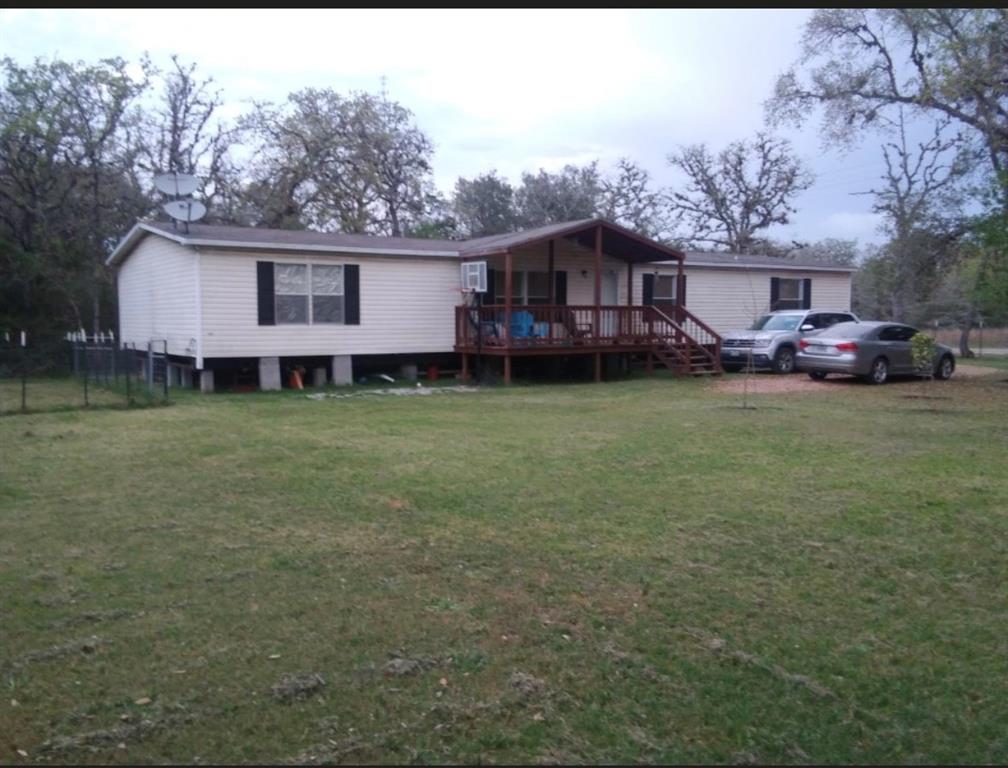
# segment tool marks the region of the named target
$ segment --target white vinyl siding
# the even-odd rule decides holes
[[[203,250],[201,254],[204,357],[236,357],[451,352],[454,345],[454,308],[461,300],[458,262],[454,260],[333,254],[306,257],[267,251],[243,251]],[[346,325],[334,323],[258,325],[256,261],[271,261],[277,264],[359,264],[360,294],[360,325]]]
[[[811,303],[813,309],[850,310],[851,274],[846,272],[808,271],[702,267],[690,266],[688,259],[684,269],[686,277],[685,307],[719,333],[746,328],[761,315],[769,311],[771,277],[801,280],[811,278]],[[635,302],[642,302],[642,275],[646,272],[673,276],[676,272],[675,265],[635,265],[634,272]]]
[[[119,322],[119,336],[122,343],[134,344],[140,349],[146,349],[148,341],[167,341],[169,354],[195,357],[198,351],[198,295],[197,291],[198,263],[197,252],[161,237],[151,235],[142,239],[119,269],[117,275]]]

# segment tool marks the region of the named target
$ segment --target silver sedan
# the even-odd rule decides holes
[[[910,340],[919,330],[907,325],[884,322],[846,322],[837,324],[814,335],[801,340],[796,358],[796,367],[818,380],[824,379],[830,373],[839,373],[859,376],[874,384],[883,384],[893,375],[916,375]],[[956,369],[953,351],[947,346],[936,344],[933,373],[936,378],[948,379]]]

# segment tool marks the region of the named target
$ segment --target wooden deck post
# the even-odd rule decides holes
[[[597,384],[602,381],[601,372],[602,365],[601,362],[601,353],[595,353],[594,358],[594,380]]]
[[[677,315],[676,320],[681,323],[685,317],[679,309],[684,306],[683,305],[684,270],[683,263],[683,259],[678,259],[677,281],[676,286],[676,303]]]
[[[461,378],[463,382],[469,382],[468,353],[463,352],[461,356]]]
[[[602,225],[597,225],[595,235],[595,260],[594,313],[594,320],[593,333],[596,340],[601,337],[600,315],[601,291],[602,249]]]
[[[507,353],[504,357],[504,368],[503,381],[505,385],[510,385],[511,381],[511,355]]]
[[[504,328],[505,342],[510,346],[511,337],[510,328],[513,298],[513,254],[508,250],[505,254],[505,309]]]
[[[551,305],[556,305],[555,282],[555,241],[551,238],[548,242],[548,295],[549,299],[548,303]]]

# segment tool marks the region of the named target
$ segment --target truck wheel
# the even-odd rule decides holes
[[[827,376],[827,372],[821,371],[810,371],[808,374],[810,378],[814,380],[819,381],[825,380]]]
[[[742,368],[742,366],[738,364],[722,364],[723,370],[727,373],[734,373],[739,372]]]
[[[781,347],[774,356],[773,363],[773,372],[779,374],[788,374],[794,371],[795,358],[793,349],[789,347]]]

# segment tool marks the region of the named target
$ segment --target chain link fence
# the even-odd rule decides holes
[[[119,344],[112,333],[86,334],[78,331],[59,338],[33,335],[30,331],[19,330],[0,333],[0,415],[92,408],[119,408],[154,405],[168,402],[169,375],[166,341],[151,341],[145,349]]]

